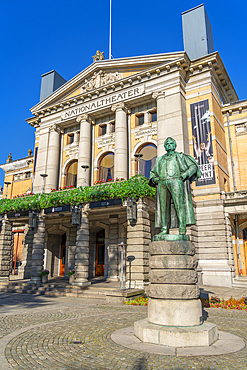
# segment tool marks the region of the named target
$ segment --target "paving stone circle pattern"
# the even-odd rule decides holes
[[[158,369],[239,369],[247,369],[247,349],[228,355],[200,357],[188,357],[164,356],[131,350],[116,344],[111,339],[111,334],[116,330],[133,325],[134,321],[143,319],[147,317],[147,307],[141,307],[118,305],[96,304],[91,300],[87,302],[80,298],[63,300],[59,298],[55,302],[61,302],[56,309],[56,303],[52,306],[44,306],[43,309],[30,308],[28,312],[24,310],[15,314],[2,313],[0,312],[0,331],[1,335],[0,346],[6,335],[13,335],[5,347],[5,356],[11,369],[51,369],[55,370],[82,369]],[[209,321],[218,325],[219,329],[242,337],[247,341],[247,312],[229,310],[207,309],[206,314]],[[67,302],[64,307],[62,302]],[[76,302],[75,307],[72,302]]]

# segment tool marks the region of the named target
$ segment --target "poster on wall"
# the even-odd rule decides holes
[[[193,145],[194,157],[198,164],[201,170],[202,175],[196,182],[196,186],[202,186],[206,185],[215,184],[214,156],[213,154],[212,139],[210,117],[209,104],[208,100],[204,100],[190,105],[191,113],[192,133]]]

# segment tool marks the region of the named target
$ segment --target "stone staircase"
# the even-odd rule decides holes
[[[28,280],[14,281],[0,282],[0,292],[13,293],[26,294],[43,295],[53,297],[61,296],[62,297],[75,297],[95,299],[104,299],[108,301],[110,300],[106,297],[112,297],[112,302],[114,302],[114,296],[122,296],[122,301],[131,299],[131,297],[143,295],[144,290],[132,289],[127,292],[119,292],[119,286],[118,282],[111,283],[113,282],[96,281],[92,281],[92,285],[86,287],[74,286],[69,284],[67,279],[54,279],[54,281],[50,280],[51,281],[45,284],[33,284]]]
[[[232,287],[233,286],[235,288],[246,288],[247,290],[247,276],[240,276],[236,277],[233,281]]]

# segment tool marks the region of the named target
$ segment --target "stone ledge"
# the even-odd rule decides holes
[[[132,298],[136,298],[141,296],[144,294],[144,290],[140,289],[130,289],[132,290],[120,291],[107,291],[106,294],[106,299],[107,303],[118,303],[122,304],[126,301],[128,301],[132,299]]]

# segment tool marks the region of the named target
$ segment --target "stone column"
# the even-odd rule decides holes
[[[0,235],[0,281],[7,281],[9,280],[10,272],[12,269],[12,258],[13,240],[12,229],[12,225],[7,219],[3,219],[2,222],[1,230]]]
[[[88,280],[89,272],[89,227],[88,212],[86,209],[82,209],[81,223],[78,227],[77,232],[76,244],[75,259],[75,280],[72,285],[87,286],[91,284]]]
[[[161,92],[157,92],[153,93],[153,98],[156,99],[157,103],[157,157],[158,157],[162,156],[165,152],[164,146],[164,142],[167,137],[166,129],[165,124],[165,92],[163,91],[159,91]]]
[[[90,115],[84,114],[77,117],[76,121],[80,123],[80,131],[79,154],[78,161],[77,182],[77,186],[84,186],[85,180],[85,170],[80,166],[85,165],[89,166],[89,167],[86,171],[86,183],[87,187],[89,184],[90,174],[90,170],[91,148],[91,120],[89,116]]]
[[[110,223],[111,222],[107,231],[109,231],[105,233],[105,246],[107,249],[107,280],[110,281],[114,281],[118,280],[118,265],[119,261],[118,240],[118,219],[110,219]]]
[[[133,255],[134,259],[128,263],[127,261],[126,270],[127,274],[126,279],[126,286],[132,288],[139,288],[143,289],[148,283],[149,262],[148,261],[149,244],[151,240],[150,218],[148,211],[148,207],[144,200],[140,199],[137,204],[137,222],[132,225],[128,220],[127,229],[127,258]]]
[[[58,175],[59,159],[60,137],[60,129],[58,125],[57,124],[53,124],[50,129],[50,133],[48,150],[48,154],[47,165],[46,174],[48,175],[45,181],[45,192],[50,192],[51,189],[57,189],[58,183]]]
[[[32,257],[31,272],[31,277],[30,282],[35,284],[36,283],[41,283],[41,278],[39,275],[43,268],[44,255],[45,243],[45,219],[44,215],[40,214],[37,218],[37,227],[34,234],[33,243]]]
[[[29,229],[28,225],[26,225],[25,228],[23,244],[22,257],[22,263],[20,267],[19,265],[18,272],[18,278],[23,279],[30,279],[31,277],[32,256],[33,242],[34,235],[35,231]]]
[[[49,139],[49,132],[47,128],[45,131],[40,131],[38,149],[37,155],[36,166],[34,182],[34,193],[37,193],[42,191],[43,185],[43,180],[40,175],[46,173],[47,155],[47,147]]]
[[[115,141],[114,164],[114,178],[121,178],[128,179],[128,166],[127,133],[127,115],[126,108],[124,103],[119,103],[113,105],[111,109],[115,114]]]

